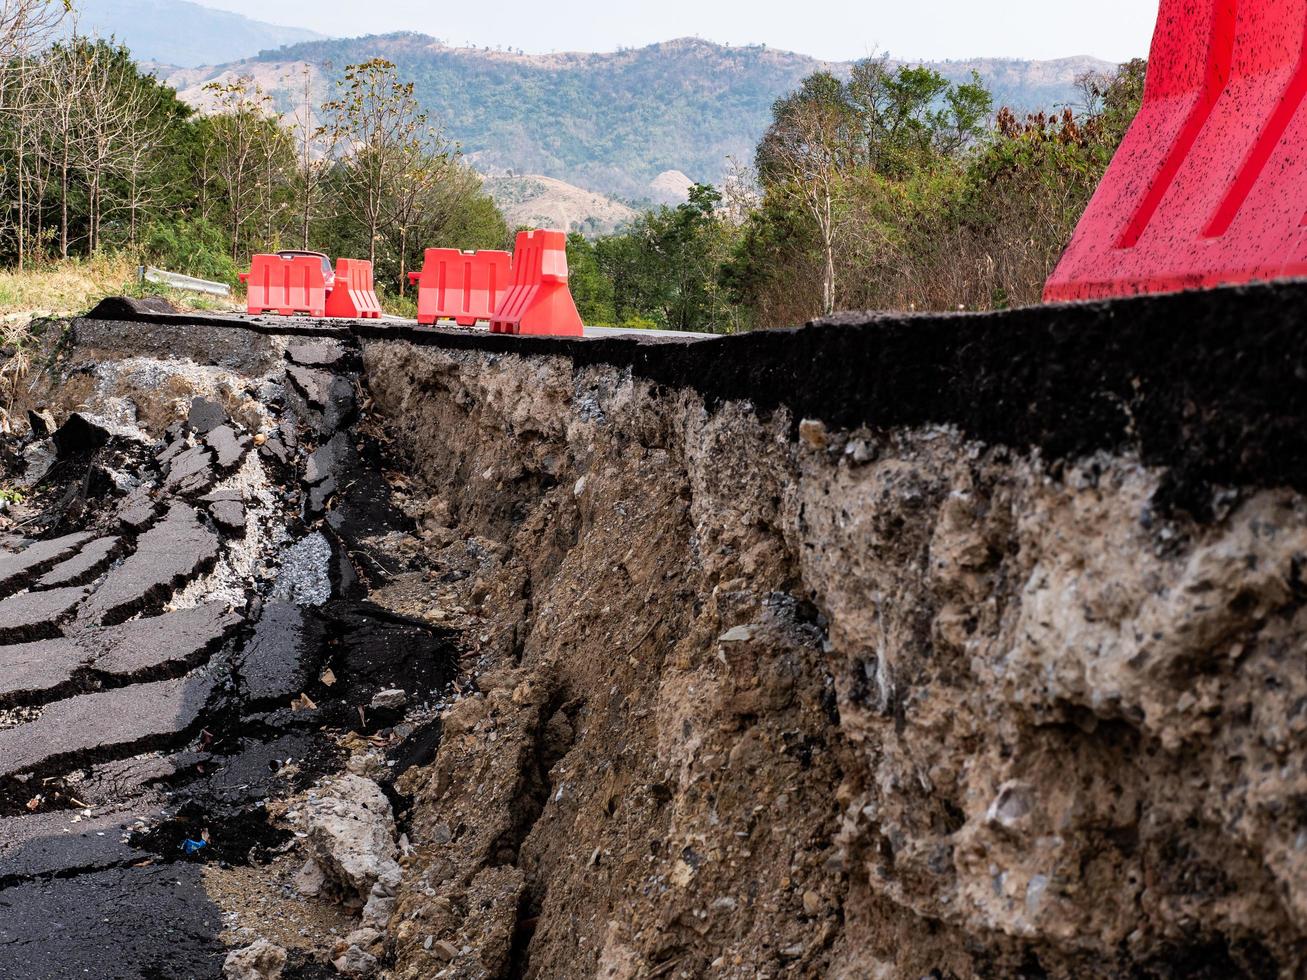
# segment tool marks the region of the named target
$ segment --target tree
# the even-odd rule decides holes
[[[822,312],[829,315],[835,308],[835,265],[836,201],[841,173],[849,161],[849,126],[851,117],[841,83],[827,73],[819,73],[806,80],[799,93],[777,102],[773,110],[774,120],[758,149],[758,169],[764,181],[783,184],[792,190],[817,229],[824,260],[822,279]]]
[[[238,260],[245,225],[250,220],[263,193],[263,185],[269,178],[269,161],[277,149],[284,149],[284,144],[276,137],[281,128],[270,115],[270,99],[250,77],[240,77],[227,82],[211,82],[204,87],[213,100],[217,111],[210,119],[206,134],[208,151],[205,158],[211,162],[220,197],[225,199],[232,261]]]
[[[387,208],[395,198],[397,189],[409,170],[414,157],[431,148],[437,139],[413,94],[413,83],[399,81],[395,65],[379,57],[346,67],[338,86],[337,97],[323,106],[334,145],[339,148],[338,162],[344,187],[341,204],[362,224],[366,237],[369,260],[375,264],[382,227],[387,219]]]

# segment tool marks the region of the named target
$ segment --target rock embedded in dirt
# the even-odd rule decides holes
[[[59,761],[87,755],[121,753],[180,738],[195,725],[215,686],[211,679],[199,677],[165,681],[82,695],[47,705],[38,719],[0,733],[0,778],[13,776],[28,770],[41,769]]]
[[[374,781],[351,774],[330,778],[298,799],[285,815],[292,829],[306,835],[303,841],[305,853],[322,871],[327,892],[342,900],[363,905],[373,896],[373,887],[379,884],[393,892],[400,882],[401,870],[396,860],[395,827],[391,804],[381,789]]]
[[[333,965],[337,972],[343,976],[361,978],[373,977],[377,972],[379,964],[377,958],[371,954],[366,952],[356,945],[351,945],[346,952],[332,961]]]
[[[181,585],[213,565],[218,555],[219,541],[218,536],[200,524],[192,507],[178,503],[171,507],[165,519],[140,536],[135,552],[113,570],[81,610],[80,620],[105,625],[115,625],[137,612],[162,603]]]
[[[406,706],[408,699],[406,692],[399,689],[388,689],[377,692],[373,697],[369,705],[374,709],[386,711],[400,711]]]
[[[280,980],[288,960],[288,953],[283,947],[276,945],[265,939],[261,939],[252,944],[228,954],[223,965],[223,980]]]

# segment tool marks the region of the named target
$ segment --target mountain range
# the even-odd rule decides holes
[[[381,56],[395,63],[435,122],[462,147],[467,160],[494,183],[497,201],[533,215],[577,215],[577,227],[606,228],[626,215],[626,208],[584,204],[597,193],[630,206],[681,201],[692,181],[720,183],[729,171],[731,158],[747,163],[768,123],[773,102],[820,68],[844,74],[851,66],[763,46],[737,47],[689,37],[620,52],[534,55],[484,48],[451,47],[432,37],[410,32],[350,38],[295,37],[312,33],[277,27],[180,0],[83,0],[82,27],[117,36],[191,104],[205,108],[205,82],[249,75],[275,97],[282,111],[290,111],[307,67],[318,99],[328,98],[344,66]],[[976,71],[1001,105],[1023,112],[1049,109],[1076,100],[1076,79],[1086,72],[1111,70],[1112,64],[1083,56],[1046,62],[995,58],[926,63],[952,81],[968,81]]]
[[[278,26],[183,0],[76,0],[76,14],[74,22],[82,33],[114,38],[127,45],[139,61],[186,67],[234,61],[255,55],[261,51],[306,41],[323,39],[324,35],[302,28]]]

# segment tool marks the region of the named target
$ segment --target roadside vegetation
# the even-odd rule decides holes
[[[421,264],[421,246],[437,240],[463,241],[465,247],[504,247],[509,234],[502,218],[459,152],[415,101],[412,85],[399,78],[394,65],[378,58],[347,67],[324,98],[318,98],[308,77],[299,80],[303,97],[297,105],[279,105],[249,78],[233,78],[207,86],[210,112],[196,113],[169,88],[139,68],[126,48],[104,40],[69,35],[59,26],[65,12],[61,0],[9,0],[0,29],[0,178],[8,207],[0,227],[0,263],[22,273],[79,258],[149,264],[232,284],[251,253],[282,248],[306,248],[371,258],[382,287],[399,294],[407,290],[406,272]]]
[[[723,187],[695,186],[686,204],[647,211],[616,235],[570,238],[573,291],[587,323],[726,332],[797,323],[837,309],[978,310],[1034,303],[1140,103],[1145,64],[1133,61],[1111,76],[1085,76],[1077,105],[1023,118],[996,106],[978,77],[956,84],[929,68],[897,66],[875,57],[856,64],[847,79],[819,71],[773,105],[771,122],[751,161],[740,161]],[[9,0],[0,23],[0,180],[8,206],[0,223],[0,265],[17,272],[0,279],[0,310],[75,305],[79,283],[108,279],[131,291],[130,276],[104,270],[149,265],[233,284],[252,252],[301,247],[371,259],[386,307],[402,314],[415,308],[406,273],[421,267],[423,247],[508,248],[513,233],[454,142],[438,127],[394,64],[376,57],[346,66],[322,93],[308,72],[269,94],[250,78],[230,76],[206,86],[207,111],[198,113],[136,64],[125,47],[61,31],[62,0]]]
[[[591,242],[572,236],[573,288],[587,323],[649,323],[664,328],[727,332],[800,323],[836,309],[981,310],[1034,304],[1140,104],[1146,63],[1125,63],[1114,75],[1082,78],[1080,105],[1022,118],[994,104],[979,80],[953,85],[929,68],[891,68],[881,59],[860,62],[847,81],[819,72],[774,106],[772,123],[759,145],[752,166],[741,167],[725,188],[696,187],[685,205],[648,212],[621,234]]]

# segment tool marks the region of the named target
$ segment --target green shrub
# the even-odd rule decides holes
[[[230,244],[224,231],[201,217],[170,222],[156,222],[146,228],[142,238],[142,257],[146,264],[153,265],[169,271],[234,285],[238,280],[238,269],[230,257]]]

